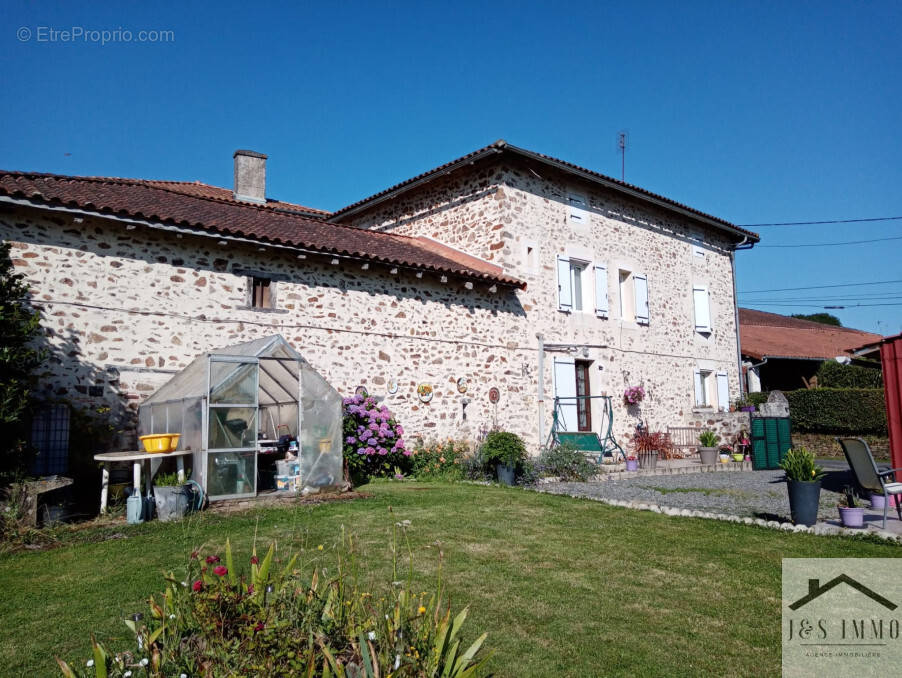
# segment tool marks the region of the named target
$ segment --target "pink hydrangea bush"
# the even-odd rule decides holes
[[[344,399],[344,456],[352,479],[358,484],[373,476],[392,477],[396,472],[407,473],[411,469],[410,451],[403,440],[404,430],[386,406],[378,404],[372,396],[355,395]]]

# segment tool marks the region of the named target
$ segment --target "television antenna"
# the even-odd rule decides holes
[[[617,143],[618,149],[621,155],[621,181],[625,181],[625,153],[628,141],[628,131],[622,130],[617,134]]]

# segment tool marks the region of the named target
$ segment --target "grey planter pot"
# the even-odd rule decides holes
[[[790,510],[793,523],[799,525],[813,526],[817,521],[819,498],[821,487],[820,481],[808,482],[787,480],[787,484],[789,496]]]
[[[499,463],[496,467],[499,483],[510,486],[513,486],[515,482],[515,467]]]
[[[158,519],[165,522],[181,519],[186,514],[188,505],[188,496],[183,485],[174,486],[154,487],[154,498],[156,506],[156,511]]]
[[[712,465],[718,462],[719,455],[718,448],[714,447],[699,447],[699,454],[702,465]]]
[[[659,453],[656,451],[652,451],[648,452],[640,452],[638,455],[639,468],[645,470],[655,471]]]

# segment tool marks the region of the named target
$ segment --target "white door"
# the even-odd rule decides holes
[[[556,398],[566,398],[558,401],[558,431],[578,431],[577,402],[575,398],[577,394],[575,364],[574,359],[554,357],[554,390]]]

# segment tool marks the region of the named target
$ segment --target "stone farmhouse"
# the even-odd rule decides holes
[[[383,398],[409,431],[429,437],[473,438],[494,425],[521,434],[534,450],[549,436],[557,395],[561,429],[604,431],[604,399],[576,400],[574,396],[612,395],[614,433],[623,443],[641,420],[653,428],[715,421],[741,392],[734,252],[758,242],[758,235],[657,194],[568,163],[499,141],[332,213],[266,198],[266,155],[236,150],[232,190],[194,183],[0,171],[0,239],[11,242],[13,263],[29,282],[54,355],[41,382],[46,397],[82,406],[110,406],[133,436],[136,405],[203,351],[279,333],[345,396],[361,386]],[[648,395],[639,405],[626,406],[623,389],[641,384]]]

